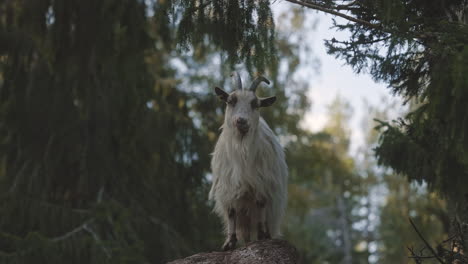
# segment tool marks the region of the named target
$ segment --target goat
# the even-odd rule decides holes
[[[211,163],[213,175],[213,182],[208,198],[215,201],[214,212],[222,218],[225,228],[226,240],[221,249],[226,250],[234,249],[237,242],[237,236],[247,244],[251,238],[251,231],[257,232],[257,240],[267,239],[279,236],[281,220],[284,214],[287,200],[287,179],[288,175],[284,152],[276,136],[259,113],[259,108],[272,105],[276,100],[276,96],[264,98],[258,98],[255,93],[257,87],[261,82],[270,83],[265,77],[259,77],[255,79],[248,90],[242,88],[242,83],[238,73],[234,73],[237,89],[229,94],[220,88],[215,86],[215,91],[218,97],[227,104],[221,133],[215,147]]]

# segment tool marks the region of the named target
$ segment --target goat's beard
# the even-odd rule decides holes
[[[240,126],[235,124],[231,124],[233,125],[229,128],[232,130],[236,137],[242,139],[247,136],[250,132],[251,131],[251,127],[246,125],[247,126]]]
[[[232,137],[234,141],[239,141],[244,143],[248,141],[249,143],[255,135],[257,131],[257,127],[255,123],[254,124],[250,124],[247,128],[242,129],[239,129],[237,125],[233,122],[231,122],[224,125],[224,129],[228,129],[229,133]]]
[[[256,130],[254,128],[250,127],[246,131],[242,131],[235,127],[234,130],[235,137],[242,142],[244,142],[251,141],[254,136]]]
[[[237,128],[237,130],[236,128],[237,132],[240,136],[242,138],[248,134],[250,129],[249,128],[245,129],[241,129]]]
[[[247,137],[248,137],[249,132],[248,131],[246,132],[242,132],[236,128],[234,128],[234,130],[235,138],[242,141]]]
[[[243,134],[234,126],[227,126],[225,129],[228,134],[227,138],[229,138],[230,144],[234,151],[240,153],[243,160],[247,162],[251,159],[252,154],[256,148],[256,143],[257,127],[250,127],[247,133]]]

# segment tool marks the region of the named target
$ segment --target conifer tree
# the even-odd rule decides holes
[[[0,134],[2,150],[0,168],[0,263],[112,263],[143,262],[158,263],[204,250],[215,250],[219,245],[221,227],[216,217],[210,214],[211,206],[207,201],[210,157],[220,122],[222,106],[212,94],[212,86],[228,82],[229,72],[239,63],[251,75],[264,72],[275,84],[268,92],[278,93],[279,97],[275,110],[265,116],[278,134],[301,133],[296,124],[308,103],[303,95],[305,85],[287,85],[291,99],[286,96],[286,85],[299,60],[296,47],[283,38],[279,45],[268,1],[136,1],[46,0],[34,1],[11,0],[0,3]],[[214,57],[222,57],[219,72],[204,73]],[[187,74],[173,64],[176,60],[194,68]],[[281,77],[277,67],[280,61],[288,65],[287,77]],[[278,53],[289,54],[278,59]]]
[[[427,183],[429,187],[449,199],[449,205],[458,226],[465,226],[468,222],[468,142],[468,113],[466,105],[468,98],[468,81],[466,73],[468,69],[468,6],[465,0],[439,0],[419,1],[408,0],[388,1],[384,0],[370,1],[364,0],[348,1],[286,0],[289,2],[330,14],[345,19],[335,23],[336,30],[350,30],[350,39],[340,40],[333,38],[325,43],[329,53],[344,60],[358,72],[366,72],[371,74],[375,80],[385,82],[393,93],[400,95],[408,102],[416,102],[416,107],[411,112],[392,123],[382,121],[379,128],[381,132],[380,141],[376,149],[379,164],[390,167],[396,172],[406,175],[410,180]],[[464,263],[468,262],[464,256],[450,250],[444,251],[442,245],[437,257],[439,262],[443,256],[449,264],[455,259]],[[465,240],[467,230],[452,235],[457,238],[454,242],[458,251],[467,248]]]
[[[264,68],[270,58],[274,57],[273,44],[274,26],[267,1],[175,1],[47,0],[31,1],[14,0],[0,2],[0,119],[1,157],[0,188],[0,263],[94,263],[161,262],[205,248],[210,248],[220,227],[209,215],[210,209],[206,202],[205,177],[209,169],[209,146],[206,142],[206,131],[199,130],[191,117],[190,93],[177,89],[177,79],[167,56],[176,49],[212,45],[228,55],[229,63],[246,62],[251,70]]]
[[[345,23],[334,23],[337,29],[351,31],[351,37],[347,40],[338,40],[334,38],[325,42],[329,53],[343,59],[358,72],[368,72],[378,81],[384,81],[394,93],[403,96],[406,101],[417,100],[419,107],[395,123],[382,123],[382,132],[381,142],[376,151],[380,163],[391,167],[397,172],[406,174],[411,179],[427,182],[430,186],[457,201],[466,193],[468,165],[467,153],[468,149],[468,114],[465,103],[468,97],[468,85],[465,73],[468,66],[468,36],[467,17],[468,7],[465,1],[460,0],[406,1],[301,1],[287,0],[294,3],[344,18]]]

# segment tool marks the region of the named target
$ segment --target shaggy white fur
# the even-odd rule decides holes
[[[264,120],[259,114],[257,109],[250,107],[251,100],[258,100],[253,91],[243,90],[238,90],[230,94],[237,97],[237,103],[234,108],[228,104],[221,134],[217,142],[213,155],[211,164],[213,175],[213,183],[208,197],[215,202],[214,211],[222,218],[225,225],[228,241],[233,233],[245,241],[250,241],[251,235],[258,231],[263,218],[265,218],[267,231],[273,237],[278,237],[280,233],[280,226],[287,202],[287,167],[283,150],[277,138]],[[234,124],[239,117],[248,119],[249,129],[246,134],[241,134]],[[236,214],[234,220],[228,216],[232,208]]]

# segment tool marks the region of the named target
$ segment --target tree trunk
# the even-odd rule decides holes
[[[296,248],[284,240],[276,240],[267,240],[250,243],[243,247],[241,247],[232,251],[204,253],[199,253],[189,257],[172,261],[167,264],[197,264],[195,263],[211,264],[225,263],[234,264],[293,264],[297,263],[298,255]]]

